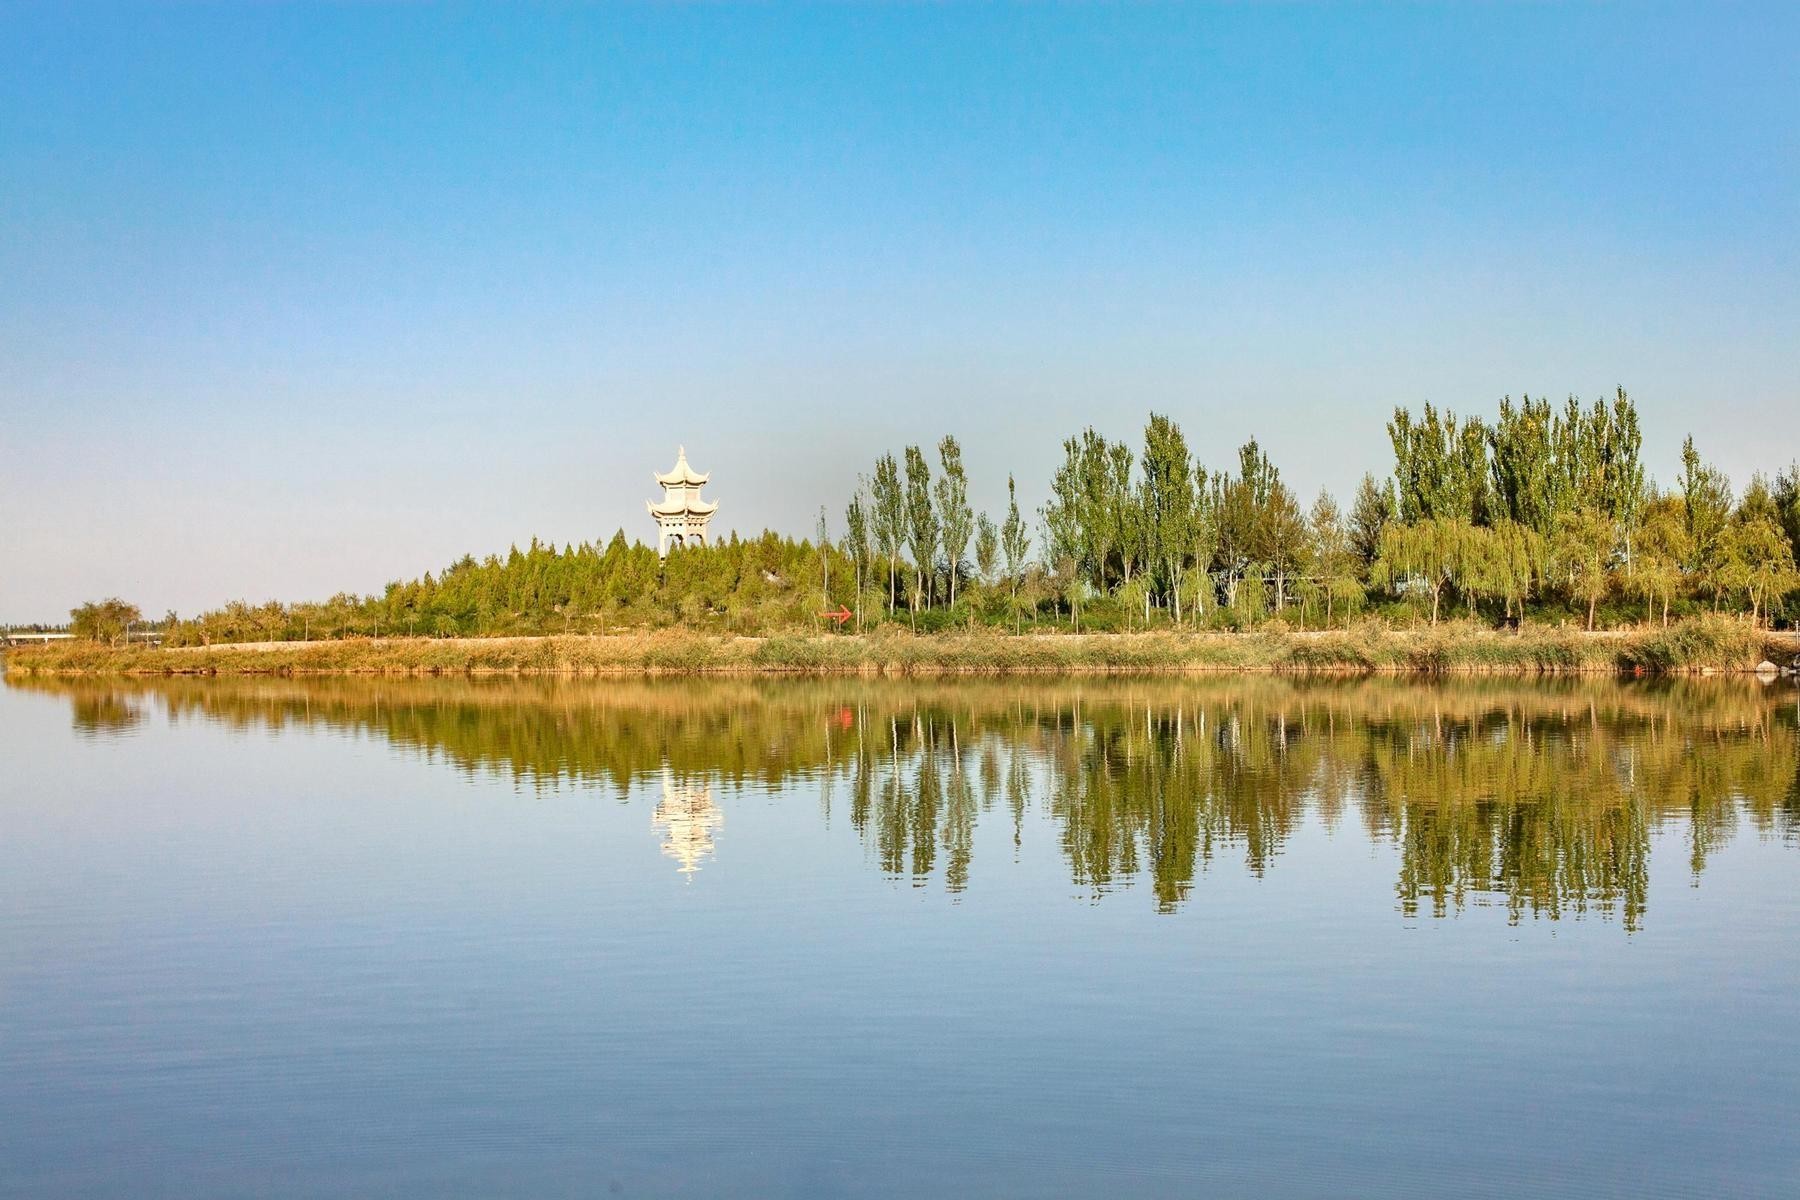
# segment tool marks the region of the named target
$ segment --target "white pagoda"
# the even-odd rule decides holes
[[[702,501],[699,492],[710,476],[693,471],[686,460],[684,447],[679,447],[677,462],[670,472],[655,474],[656,482],[666,490],[661,502],[646,502],[647,509],[658,524],[658,557],[665,557],[671,542],[683,546],[693,543],[706,544],[706,527],[717,508],[717,502]]]

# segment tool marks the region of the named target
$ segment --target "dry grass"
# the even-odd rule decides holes
[[[1374,624],[1334,632],[1057,634],[1015,636],[991,631],[914,636],[888,628],[871,635],[732,637],[679,632],[609,636],[349,640],[325,642],[236,644],[207,647],[115,649],[87,644],[15,648],[4,656],[8,674],[177,675],[487,675],[847,674],[903,676],[1034,673],[1275,672],[1312,673],[1665,673],[1752,670],[1764,657],[1785,663],[1800,646],[1791,635],[1770,634],[1733,619],[1707,619],[1662,628],[1596,633],[1547,628],[1508,633],[1467,625],[1401,631]]]

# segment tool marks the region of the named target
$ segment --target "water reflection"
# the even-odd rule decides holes
[[[1200,873],[1227,857],[1255,876],[1277,868],[1286,842],[1309,817],[1398,848],[1397,904],[1401,913],[1445,916],[1473,904],[1503,904],[1512,921],[1600,912],[1636,929],[1644,919],[1653,830],[1678,822],[1693,876],[1740,827],[1793,842],[1800,827],[1800,752],[1793,687],[1742,682],[1308,681],[1236,679],[913,683],[873,681],[175,681],[133,684],[38,681],[23,685],[68,696],[76,725],[89,736],[128,728],[153,707],[175,722],[197,719],[240,727],[318,727],[372,734],[470,773],[496,774],[524,786],[574,785],[630,795],[637,786],[659,789],[650,831],[689,877],[714,855],[723,796],[817,782],[829,807],[847,792],[848,815],[882,871],[920,886],[968,889],[978,823],[1005,822],[1016,854],[1028,811],[1051,817],[1071,880],[1096,898],[1125,885],[1146,887],[1162,911],[1180,907]]]
[[[661,848],[664,855],[677,861],[681,874],[690,876],[699,870],[701,863],[715,855],[713,836],[723,821],[723,814],[711,798],[711,788],[703,783],[678,783],[671,772],[664,772],[662,794],[653,814],[652,827],[664,834]]]

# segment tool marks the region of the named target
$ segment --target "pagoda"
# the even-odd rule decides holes
[[[666,490],[661,502],[646,502],[647,509],[658,524],[658,557],[666,557],[670,543],[683,546],[693,543],[706,544],[706,528],[718,504],[701,500],[699,492],[710,476],[693,471],[686,460],[684,447],[679,447],[677,462],[670,472],[655,474],[656,482]]]

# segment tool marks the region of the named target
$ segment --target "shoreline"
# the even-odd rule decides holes
[[[674,630],[644,633],[466,638],[397,638],[116,649],[95,644],[12,647],[3,656],[7,676],[582,676],[604,678],[680,676],[824,676],[917,677],[1146,674],[1482,675],[1670,675],[1753,673],[1762,661],[1786,666],[1800,649],[1796,634],[1764,631],[1734,619],[1694,619],[1669,626],[1593,632],[1549,627],[1513,632],[1461,624],[1396,631],[1375,625],[1321,632],[971,633],[912,634],[887,628],[866,634],[796,634],[744,637]]]

